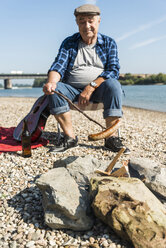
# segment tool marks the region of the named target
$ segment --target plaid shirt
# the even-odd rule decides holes
[[[118,55],[116,42],[111,38],[102,34],[98,33],[97,41],[95,47],[96,45],[96,51],[104,66],[104,70],[99,76],[99,77],[103,77],[107,79],[111,78],[115,78],[118,79],[119,75],[119,68],[120,70]],[[66,71],[70,72],[71,71],[78,52],[78,45],[81,38],[80,34],[79,33],[75,33],[75,34],[65,39],[62,43],[57,56],[51,67],[49,71],[57,71],[61,76],[61,80],[65,82]]]

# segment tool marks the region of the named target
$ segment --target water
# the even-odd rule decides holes
[[[152,85],[148,86],[143,85],[139,86],[122,86],[122,87],[125,92],[125,96],[123,96],[123,105],[126,106],[134,107],[157,111],[166,112],[166,85]],[[16,88],[18,89],[13,88],[8,90],[0,89],[0,97],[32,97],[37,98],[43,94],[42,89],[43,88]]]
[[[123,86],[122,88],[124,89],[125,95],[124,97],[123,95],[123,105],[126,106],[134,107],[139,108],[164,112],[166,112],[166,85],[152,85],[146,86],[148,85],[143,85],[139,86],[135,85],[136,86]]]
[[[44,94],[42,90],[42,88],[14,88],[12,89],[0,89],[0,97],[29,97],[38,98],[40,96]]]

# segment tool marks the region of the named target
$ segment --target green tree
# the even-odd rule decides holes
[[[133,84],[140,85],[150,85],[158,83],[166,84],[166,74],[164,74],[160,73],[156,75],[154,74],[144,78],[145,77],[138,76],[140,75],[136,76],[138,75],[132,75],[131,73],[127,73],[123,76],[125,77],[120,77],[120,78],[119,82],[120,81],[122,85],[129,85]]]
[[[156,82],[159,83],[166,83],[166,74],[164,74],[160,73],[156,75]]]
[[[47,79],[35,79],[33,84],[32,87],[44,87],[42,86],[46,83]]]

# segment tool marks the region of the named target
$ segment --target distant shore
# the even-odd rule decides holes
[[[122,86],[141,86],[139,85],[144,86],[160,85],[166,85],[166,83],[160,83],[146,84],[125,84],[121,83]],[[26,86],[25,87],[21,86],[21,87],[13,85],[12,89],[10,90],[15,89],[19,89],[34,88],[43,88],[41,87],[33,87],[32,85]],[[0,90],[4,90],[4,88],[2,87],[0,87]]]

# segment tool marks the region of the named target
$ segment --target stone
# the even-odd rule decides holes
[[[107,240],[104,240],[102,243],[103,246],[106,247],[108,246],[108,244]]]
[[[89,195],[89,181],[95,170],[99,168],[104,170],[108,166],[108,162],[95,159],[89,155],[84,157],[77,157],[71,156],[55,162],[54,165],[55,168],[42,175],[37,179],[36,183],[42,193],[43,197],[43,206],[45,214],[45,223],[53,229],[69,229],[78,231],[89,230],[92,228],[94,222],[94,218],[90,208],[91,202]]]
[[[94,243],[95,241],[94,237],[90,237],[89,239],[90,243]]]
[[[29,248],[34,247],[35,243],[34,241],[29,241],[26,245],[27,248]]]
[[[88,247],[91,248],[100,248],[99,244],[95,243],[91,244],[90,243]]]
[[[91,228],[93,224],[93,220],[86,214],[86,206],[81,196],[81,194],[77,184],[70,174],[68,172],[66,168],[58,168],[51,170],[45,174],[40,177],[37,181],[37,186],[41,189],[43,196],[43,205],[45,213],[45,223],[50,227],[54,229],[58,229],[65,228],[75,230],[85,230]]]
[[[43,239],[39,239],[41,240],[37,240],[35,243],[43,247],[46,247],[47,243],[47,241]]]
[[[91,194],[94,199],[92,205],[95,215],[100,219],[111,227],[120,237],[129,241],[133,244],[135,248],[146,248],[144,247],[152,248],[156,247],[165,248],[166,246],[166,210],[162,204],[148,188],[144,184],[142,181],[136,178],[124,178],[102,177],[96,177],[91,179]]]
[[[91,155],[87,155],[83,157],[79,157],[73,156],[67,157],[63,159],[55,161],[54,166],[54,168],[64,167],[69,171],[70,175],[74,178],[77,183],[81,185],[84,184],[89,184],[89,181],[91,177],[95,175],[94,172],[96,169],[105,170],[108,166],[110,162],[111,161],[106,161],[97,159],[95,158]]]
[[[164,167],[158,166],[160,165],[156,162],[147,158],[131,158],[130,160],[129,167],[131,176],[138,177],[144,176],[145,178],[144,182],[147,187],[157,195],[163,197],[165,200],[166,198],[166,168]]]
[[[49,245],[54,246],[56,245],[56,241],[54,240],[50,240],[49,243]]]
[[[36,232],[33,232],[31,238],[34,242],[35,241],[40,240],[38,239],[42,236],[38,233]]]
[[[10,244],[10,248],[16,248],[17,246],[17,242],[16,241],[12,241]]]

